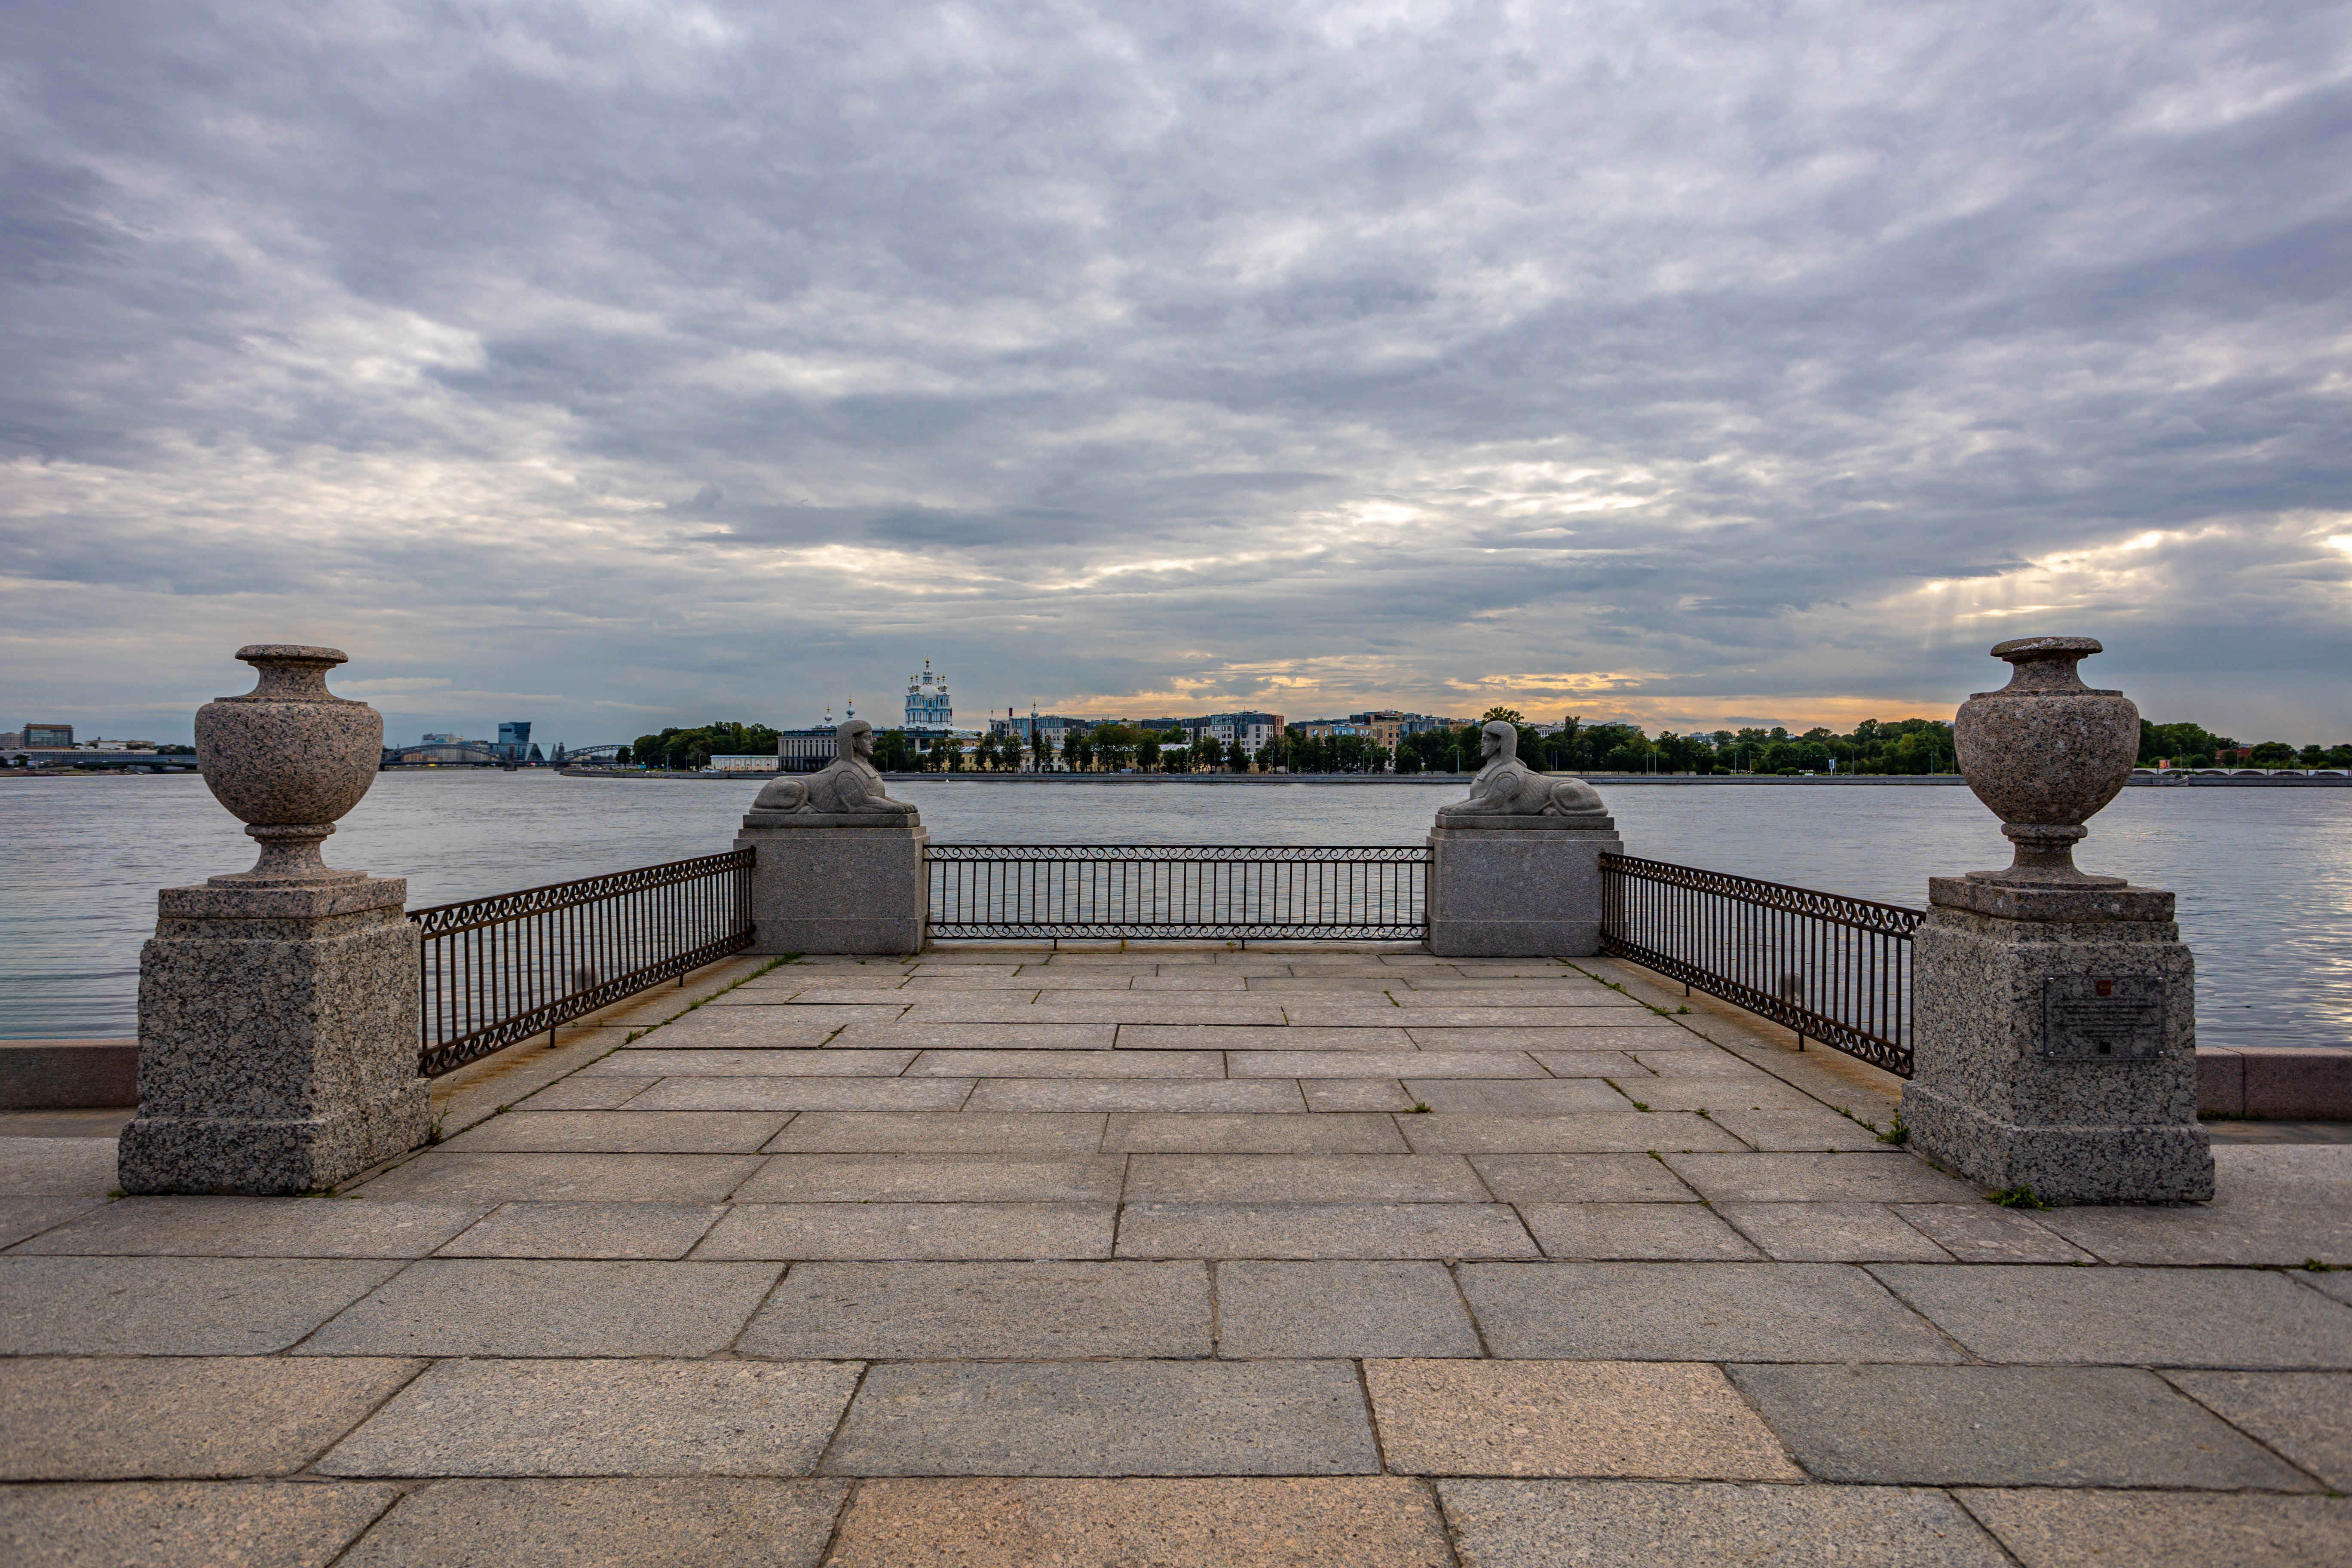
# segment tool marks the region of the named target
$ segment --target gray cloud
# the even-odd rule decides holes
[[[1141,712],[1263,701],[1302,713],[1381,700],[1459,711],[1491,701],[1690,723],[1922,711],[1993,679],[1984,647],[2024,628],[2093,631],[2113,649],[2099,673],[2159,715],[2310,739],[2352,733],[2352,459],[2344,398],[2352,23],[2330,5],[1583,6],[877,5],[833,16],[748,5],[76,6],[15,18],[0,92],[0,585],[9,701],[159,728],[234,682],[224,654],[248,637],[300,636],[345,645],[398,731],[531,713],[575,741],[720,713],[799,722],[853,691],[871,712],[927,655],[953,673],[961,702]]]

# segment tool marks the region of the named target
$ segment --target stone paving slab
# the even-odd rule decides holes
[[[1410,1115],[1397,1118],[1414,1152],[1425,1153],[1586,1152],[1727,1150],[1741,1147],[1735,1138],[1695,1114],[1669,1112],[1640,1113],[1628,1105],[1624,1110],[1513,1117],[1485,1115]]]
[[[1097,1079],[998,1078],[982,1080],[970,1101],[974,1111],[1233,1112],[1304,1113],[1309,1109],[1295,1079],[1234,1080],[1221,1078],[1202,1079]]]
[[[890,1363],[871,1368],[822,1469],[838,1475],[1213,1476],[1375,1474],[1381,1466],[1354,1368],[1347,1362]]]
[[[847,1489],[847,1483],[817,1479],[604,1478],[551,1480],[447,1479],[409,1494],[337,1563],[337,1568],[395,1568],[478,1562],[487,1542],[494,1542],[500,1568],[735,1568],[749,1563],[766,1568],[818,1568]]]
[[[1118,1026],[1116,1023],[1061,1022],[1023,1019],[996,1022],[909,1022],[844,1028],[826,1048],[911,1048],[918,1051],[959,1050],[1019,1051],[1024,1050],[1072,1050],[1109,1051],[1116,1043]]]
[[[1646,1076],[1625,1080],[1624,1094],[1658,1110],[1704,1110],[1717,1114],[1735,1111],[1779,1110],[1818,1113],[1822,1109],[1811,1098],[1759,1073],[1753,1078]]]
[[[270,1481],[228,1483],[155,1482],[0,1487],[0,1558],[16,1568],[89,1568],[118,1564],[169,1564],[171,1568],[322,1568],[396,1500],[398,1489],[386,1485]]]
[[[1413,1103],[1398,1080],[1391,1079],[1295,1079],[1311,1112],[1395,1112],[1412,1110]]]
[[[1193,1115],[1112,1115],[1102,1141],[1103,1152],[1114,1153],[1402,1153],[1410,1152],[1393,1117],[1370,1114],[1197,1114]]]
[[[1273,1026],[1286,1023],[1284,1002],[1278,998],[1215,1000],[1189,995],[1177,1000],[1168,994],[1112,992],[1057,991],[1042,994],[1036,1004],[1017,1010],[1001,1005],[958,1005],[928,998],[919,1001],[906,1020],[907,1024],[1009,1024],[1121,1025],[1129,1024]]]
[[[826,1560],[830,1568],[1290,1568],[1345,1564],[1349,1568],[1455,1568],[1441,1520],[1423,1483],[1395,1477],[1256,1479],[887,1479],[861,1484]]]
[[[1491,1258],[1538,1257],[1539,1252],[1510,1206],[1493,1204],[1230,1204],[1139,1203],[1130,1199],[1119,1214],[1118,1252],[1121,1258]]]
[[[2280,1274],[2241,1270],[2139,1269],[1880,1264],[1869,1270],[1912,1307],[1983,1361],[2008,1363],[2102,1363],[2158,1366],[2318,1369],[2352,1367],[2352,1309],[2324,1300]]]
[[[1479,1154],[1469,1161],[1494,1196],[1510,1203],[1695,1203],[1698,1196],[1669,1166],[1646,1153],[1542,1153],[1535,1154]]]
[[[1568,1204],[1522,1203],[1518,1211],[1549,1258],[1583,1260],[1755,1260],[1766,1256],[1714,1212],[1697,1203],[1636,1202]]]
[[[681,1259],[727,1210],[721,1205],[646,1203],[521,1202],[502,1205],[437,1250],[436,1256],[446,1258],[621,1259]]]
[[[1926,1489],[1819,1486],[1704,1484],[1676,1485],[1641,1481],[1527,1481],[1446,1479],[1438,1486],[1465,1563],[1479,1568],[1811,1568],[1846,1563],[1874,1568],[2011,1568],[2008,1557],[1942,1492]],[[2069,1558],[2070,1568],[2092,1559]]]
[[[117,1187],[117,1141],[114,1137],[92,1138],[10,1137],[0,1137],[0,1198],[47,1198],[77,1197],[99,1200]]]
[[[1826,1202],[1819,1203],[1723,1203],[1713,1211],[1752,1241],[1768,1256],[1780,1261],[1849,1262],[1892,1261],[1944,1262],[1951,1256],[1887,1205],[1878,1204]]]
[[[569,1082],[579,1082],[603,1076],[636,1078],[729,1077],[765,1078],[791,1076],[895,1078],[907,1071],[920,1053],[912,1048],[883,1050],[826,1049],[814,1047],[724,1049],[647,1048],[643,1044],[626,1048],[589,1066]]]
[[[1060,1202],[1034,1203],[878,1202],[861,1200],[856,1203],[737,1204],[692,1253],[695,1259],[990,1259],[1102,1258],[1110,1257],[1118,1211],[1114,1205]]]
[[[1425,994],[1423,1005],[1377,1005],[1365,1002],[1323,1002],[1292,999],[1286,1001],[1286,1021],[1294,1026],[1408,1026],[1425,1043],[1431,1031],[1441,1034],[1455,1030],[1517,1028],[1577,1028],[1580,1023],[1606,1017],[1614,1022],[1618,1016],[1588,1009],[1554,1006],[1461,1005],[1458,1001]],[[1517,1044],[1506,1048],[1527,1048]]]
[[[150,1357],[102,1359],[51,1358],[0,1361],[0,1479],[10,1481],[199,1479],[276,1476],[300,1470],[425,1367],[416,1360],[295,1361],[280,1357],[192,1358]]]
[[[1472,1079],[1546,1081],[1547,1074],[1522,1052],[1448,1053],[1402,1051],[1233,1051],[1227,1055],[1227,1069],[1234,1078],[1340,1079]]]
[[[1057,1050],[1041,1048],[1025,1050],[941,1049],[923,1051],[906,1070],[908,1077],[992,1077],[1108,1079],[1214,1079],[1226,1075],[1225,1057],[1218,1050]]]
[[[1416,1047],[1402,1027],[1371,1026],[1344,1028],[1318,1028],[1281,1026],[1278,1020],[1274,1026],[1131,1023],[1118,1026],[1119,1047],[1133,1050],[1212,1050],[1239,1053],[1317,1053],[1352,1052],[1412,1053]],[[1342,1063],[1339,1068],[1353,1076],[1367,1069]],[[1277,1076],[1301,1076],[1294,1072]]]
[[[2298,1281],[2333,1300],[2352,1305],[2352,1275],[2341,1272],[2315,1274],[2306,1272],[2297,1275]]]
[[[1914,1156],[1901,1152],[1826,1153],[1782,1153],[1767,1155],[1668,1154],[1663,1156],[1665,1163],[1706,1199],[1718,1202],[1932,1202],[1975,1205],[1980,1201],[1979,1188],[1932,1170]]]
[[[1139,975],[1122,984],[1119,988],[1140,992],[1186,992],[1245,993],[1251,989],[1249,973],[1218,967],[1218,972],[1192,974]]]
[[[734,1194],[738,1202],[753,1204],[905,1202],[1117,1203],[1121,1190],[1125,1164],[1118,1157],[1055,1154],[1012,1159],[981,1155],[903,1153],[846,1154],[776,1154]]]
[[[1492,1353],[1503,1357],[1601,1360],[1949,1363],[1964,1359],[1943,1335],[1896,1300],[1861,1268],[1832,1264],[1594,1262],[1528,1264],[1464,1264],[1457,1275]]]
[[[2352,1374],[2335,1373],[2171,1372],[2164,1374],[2172,1384],[2337,1491],[2352,1493]]]
[[[1415,1474],[1536,1477],[1639,1477],[1696,1479],[1801,1480],[1804,1478],[1773,1435],[1717,1367],[1696,1364],[1419,1360],[1369,1362],[1364,1370],[1387,1464],[1393,1470]]]
[[[1654,1034],[1626,1047],[1623,1054],[1643,1070],[1655,1077],[1682,1079],[1714,1079],[1730,1084],[1755,1083],[1787,1089],[1784,1081],[1725,1049],[1706,1044],[1695,1037],[1664,1037]]]
[[[1097,1153],[1101,1148],[1106,1117],[1100,1114],[1026,1114],[825,1112],[803,1114],[766,1146],[769,1152],[959,1152],[994,1155],[1045,1153]]]
[[[1396,991],[1395,1001],[1405,1007],[1512,1006],[1579,1009],[1597,1012],[1648,1011],[1641,1005],[1605,990],[1558,985],[1540,986],[1519,983],[1435,977],[1408,981],[1409,989]]]
[[[795,1265],[761,1310],[737,1347],[743,1355],[779,1358],[931,1360],[960,1358],[1073,1359],[1103,1357],[1201,1358],[1211,1354],[1212,1310],[1208,1269],[1198,1262],[1050,1263],[811,1263]]]
[[[1485,1203],[1490,1196],[1468,1162],[1459,1157],[1389,1153],[1362,1155],[1205,1154],[1140,1154],[1129,1159],[1125,1194],[1129,1201],[1212,1204],[1289,1203]]]
[[[489,1119],[446,1141],[441,1147],[452,1152],[646,1152],[709,1153],[742,1152],[757,1150],[787,1123],[787,1114],[737,1112],[641,1111],[518,1111]]]
[[[721,1201],[761,1167],[760,1157],[701,1155],[473,1153],[434,1148],[365,1182],[350,1194],[361,1200],[496,1204],[514,1199],[710,1203]]]
[[[1559,1079],[1638,1079],[1646,1076],[1644,1070],[1627,1052],[1600,1049],[1557,1050],[1543,1049],[1525,1051],[1527,1058],[1535,1062],[1546,1075]],[[1444,1053],[1424,1044],[1424,1054],[1432,1058],[1474,1061],[1484,1056],[1491,1058],[1500,1055],[1503,1047],[1483,1047],[1472,1051]],[[1512,1076],[1505,1073],[1465,1074],[1465,1076]]]
[[[51,1197],[0,1199],[0,1249],[37,1236],[81,1215],[89,1214],[104,1201],[99,1198]]]
[[[2026,1214],[1984,1203],[1895,1204],[1894,1210],[1908,1224],[1938,1244],[1957,1260],[1968,1263],[2070,1263],[2092,1261],[2090,1256],[2037,1223]]]
[[[309,1337],[297,1352],[305,1355],[549,1356],[692,1356],[711,1354],[730,1345],[782,1270],[768,1263],[435,1259],[417,1262]]]
[[[859,1381],[856,1363],[567,1359],[444,1362],[430,1368],[319,1461],[318,1473],[338,1477],[786,1476],[810,1473]]]
[[[2210,1204],[2056,1208],[2038,1217],[2047,1228],[2105,1262],[2147,1265],[2200,1266],[2296,1266],[2314,1259],[2334,1266],[2352,1265],[2352,1199],[2329,1202],[2294,1201],[2229,1186],[2227,1176],[2217,1172],[2217,1193]]]
[[[1477,1079],[1448,1078],[1408,1072],[1402,1079],[1404,1088],[1417,1104],[1426,1104],[1433,1113],[1511,1116],[1554,1115],[1578,1111],[1617,1111],[1626,1108],[1626,1098],[1600,1079],[1537,1079],[1486,1077]]]
[[[1900,1366],[1732,1366],[1730,1374],[1808,1471],[1821,1479],[1857,1483],[2008,1486],[2133,1486],[2291,1491],[2313,1489],[2312,1481],[2147,1372],[2128,1367]]]
[[[208,1256],[228,1258],[406,1258],[425,1256],[482,1217],[488,1205],[449,1205],[392,1202],[360,1204],[333,1199],[156,1196],[121,1199],[16,1247],[10,1256]]]
[[[637,1097],[631,1104],[631,1111],[652,1111],[956,1110],[971,1097],[975,1079],[847,1077],[791,1077],[761,1078],[730,1076],[665,1079]]]
[[[2132,1568],[2214,1568],[2221,1564],[2263,1568],[2339,1568],[2352,1551],[2352,1500],[2304,1498],[2025,1489],[1962,1491],[1955,1495],[2015,1556],[2021,1568],[2080,1568],[2084,1564],[2130,1564]]]
[[[1571,1022],[1533,1026],[1436,1027],[1416,1015],[1408,1021],[1408,1031],[1423,1048],[1464,1050],[1485,1049],[1525,1050],[1539,1054],[1645,1051],[1648,1047],[1662,1043],[1677,1045],[1689,1038],[1666,1019],[1615,1015],[1579,1016]]]
[[[840,1031],[844,1025],[814,1010],[797,1010],[781,1006],[706,1007],[643,1034],[626,1048],[642,1050],[817,1047]]]
[[[1735,1109],[1713,1113],[1715,1121],[1746,1143],[1763,1152],[1872,1152],[1884,1147],[1874,1129],[1860,1125],[1831,1110],[1763,1110]]]
[[[386,1261],[173,1258],[68,1258],[0,1257],[0,1355],[261,1355],[285,1350],[392,1277],[400,1265]]]
[[[1219,1356],[1230,1359],[1294,1359],[1385,1357],[1476,1357],[1484,1353],[1449,1269],[1435,1261],[1225,1261],[1215,1266]]]
[[[660,1080],[655,1076],[590,1075],[580,1073],[553,1082],[523,1097],[514,1103],[530,1110],[607,1110],[619,1109]]]

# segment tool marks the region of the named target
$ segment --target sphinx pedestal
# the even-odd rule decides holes
[[[312,888],[210,885],[163,889],[155,934],[141,950],[138,1113],[120,1139],[119,1171],[126,1193],[285,1194],[322,1190],[425,1141],[431,1121],[426,1081],[419,1077],[419,935],[404,915],[404,879],[356,879]]]
[[[928,900],[925,855],[929,837],[917,818],[891,814],[793,812],[754,809],[747,814],[733,847],[756,850],[751,886],[755,953],[908,954],[921,952],[926,939]]]
[[[2214,1194],[2214,1167],[2205,1131],[2196,1118],[2193,960],[2174,922],[2172,892],[2127,887],[2008,887],[1974,878],[1931,879],[1929,911],[1914,942],[1915,1074],[1903,1091],[1902,1109],[1912,1147],[1988,1187],[2030,1186],[2045,1202],[2089,1204],[2204,1200]]]
[[[1599,952],[1603,895],[1598,857],[1623,850],[1611,816],[1593,814],[1570,816],[1497,815],[1442,819],[1428,837],[1433,854],[1427,899],[1429,952],[1441,956],[1540,957],[1589,956]]]

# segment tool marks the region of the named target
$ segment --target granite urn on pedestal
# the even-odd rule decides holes
[[[734,845],[755,850],[751,886],[755,953],[803,952],[898,955],[920,952],[926,939],[928,899],[924,856],[929,839],[915,806],[888,797],[870,760],[874,752],[873,728],[866,720],[850,720],[836,730],[836,758],[821,772],[803,777],[782,776],[761,788]]]
[[[327,868],[319,847],[373,783],[381,752],[382,717],[365,704],[331,696],[323,677],[347,657],[337,649],[293,645],[250,645],[236,656],[261,672],[255,691],[205,704],[194,721],[199,766],[215,795],[263,847],[252,869],[161,891],[156,935],[142,948],[139,1003],[139,1110],[120,1141],[120,1178],[126,1193],[295,1194],[323,1189],[424,1141],[430,1124],[427,1088],[419,1075],[418,934],[404,916],[405,881]]]
[[[1599,856],[1622,852],[1622,843],[1597,792],[1580,780],[1539,774],[1517,759],[1517,728],[1506,721],[1492,721],[1481,731],[1483,766],[1472,783],[1470,799],[1441,808],[1428,841],[1433,852],[1427,895],[1428,949],[1441,956],[1570,957],[1598,953],[1602,900]]]
[[[1930,880],[1930,909],[1914,942],[1915,1074],[1903,1093],[1903,1116],[1917,1150],[1990,1187],[2026,1188],[2046,1202],[2081,1204],[2202,1200],[2213,1194],[2213,1161],[2197,1114],[2193,960],[2174,922],[2174,894],[2079,871],[2072,859],[2087,821],[2126,784],[2138,748],[2138,712],[2122,692],[2086,688],[2074,674],[2077,661],[2102,649],[2090,637],[2037,637],[2001,643],[1990,651],[2015,668],[2008,688],[1971,697],[1955,720],[1958,757],[1973,792],[2000,816],[2016,849],[2011,868]]]

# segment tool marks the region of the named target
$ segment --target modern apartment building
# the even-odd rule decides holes
[[[20,744],[26,748],[69,748],[75,744],[73,726],[69,724],[28,722],[24,726]]]
[[[1254,753],[1279,741],[1287,725],[1283,715],[1258,711],[1242,711],[1218,714],[1181,721],[1182,728],[1197,741],[1203,733],[1227,746],[1238,740],[1245,751]]]

